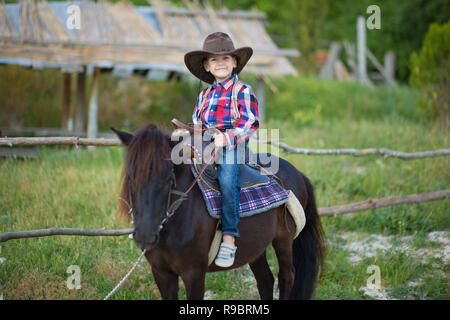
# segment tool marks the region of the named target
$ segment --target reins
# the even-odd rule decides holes
[[[162,221],[159,227],[159,231],[160,230],[162,229],[164,225],[174,214],[183,201],[187,199],[188,194],[195,185],[197,181],[198,181],[208,165],[210,164],[215,157],[215,155],[219,147],[215,147],[208,162],[205,163],[197,176],[190,185],[185,192],[183,192],[176,190],[170,190],[168,198],[169,199],[168,204],[170,203],[170,194],[175,194],[180,196],[180,198],[176,200],[171,204],[170,205],[166,211],[166,216]]]
[[[136,261],[132,267],[129,271],[119,283],[105,296],[103,300],[108,300],[123,284],[128,278],[138,265],[145,254],[147,250],[143,250],[137,261]]]

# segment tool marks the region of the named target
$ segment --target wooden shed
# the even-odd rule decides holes
[[[13,64],[40,69],[46,67],[59,68],[64,73],[63,118],[67,116],[70,103],[71,74],[77,73],[77,104],[75,114],[75,132],[81,132],[85,130],[84,118],[88,117],[87,137],[95,137],[97,133],[98,83],[100,72],[107,70],[117,76],[128,76],[136,72],[150,79],[166,79],[175,75],[187,80],[192,77],[184,65],[183,57],[187,51],[201,48],[203,40],[210,33],[220,31],[228,33],[232,38],[236,47],[251,46],[254,50],[254,54],[244,72],[255,73],[260,80],[258,87],[262,109],[264,104],[264,90],[263,79],[268,75],[294,75],[298,73],[286,57],[299,55],[298,51],[278,48],[265,30],[266,18],[264,13],[253,11],[241,11],[215,10],[210,6],[200,7],[197,2],[184,1],[185,7],[170,7],[161,0],[149,0],[151,6],[136,6],[123,2],[113,4],[102,1],[95,2],[84,0],[78,1],[56,2],[21,0],[16,4],[8,4],[0,3],[0,64]],[[93,76],[91,94],[86,104],[85,91],[86,74]]]

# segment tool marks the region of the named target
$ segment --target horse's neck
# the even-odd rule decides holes
[[[171,259],[179,259],[180,252],[191,254],[207,254],[208,246],[201,245],[212,239],[218,221],[209,216],[199,187],[194,185],[187,195],[187,199],[183,201],[182,205],[175,211],[172,217],[165,226],[161,235],[159,249],[161,254],[171,261]],[[190,187],[194,180],[190,164],[181,164],[175,168],[175,174],[177,181],[175,189],[184,193]],[[180,197],[176,196],[172,201],[174,201]]]

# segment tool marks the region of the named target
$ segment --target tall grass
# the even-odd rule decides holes
[[[419,92],[403,86],[370,88],[354,82],[340,82],[329,80],[305,77],[286,77],[274,79],[274,83],[280,92],[268,91],[268,99],[266,115],[268,119],[284,122],[288,119],[289,124],[301,127],[307,125],[316,125],[328,120],[345,121],[349,120],[358,121],[379,121],[385,119],[394,119],[418,123],[424,122],[421,118],[416,106],[416,99],[420,96]]]

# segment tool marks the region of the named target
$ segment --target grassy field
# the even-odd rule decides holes
[[[325,273],[317,287],[314,299],[450,299],[449,274],[450,220],[448,200],[420,204],[404,205],[322,219],[328,239],[329,250]],[[118,147],[106,147],[93,150],[42,148],[37,160],[0,160],[0,232],[55,227],[106,228],[111,229],[131,227],[116,216],[120,174],[124,156],[123,149]],[[5,299],[99,299],[104,297],[126,273],[139,255],[139,251],[128,237],[54,237],[12,240],[0,245],[0,295]],[[266,128],[280,128],[280,138],[292,146],[311,148],[360,148],[381,147],[408,152],[445,148],[449,146],[450,133],[421,122],[414,114],[414,100],[408,91],[400,93],[377,89],[379,94],[345,84],[335,92],[354,91],[349,99],[362,98],[368,108],[360,114],[350,113],[345,117],[332,117],[329,104],[324,103],[309,121],[300,123],[293,118],[287,123],[276,117],[266,124]],[[310,178],[314,186],[319,207],[348,203],[372,198],[448,189],[450,185],[450,159],[446,157],[407,161],[376,156],[359,157],[343,156],[307,156],[290,154],[284,157]],[[210,299],[257,299],[258,295],[254,279],[248,266],[235,271],[207,274],[206,297]],[[112,298],[116,299],[161,299],[151,274],[150,266],[146,262],[141,264],[124,285]],[[69,290],[66,285],[67,268],[72,265],[80,266],[81,273],[81,290]],[[366,288],[368,276],[367,269],[371,264],[380,267],[381,290],[374,292]],[[271,247],[267,253],[275,276],[278,268],[274,252]],[[386,104],[372,102],[379,95],[395,110],[386,114]],[[341,85],[318,82],[314,84],[318,89]],[[336,102],[345,104],[345,99],[341,93]],[[384,116],[373,117],[379,107]],[[275,105],[277,99],[269,97],[268,101]],[[181,285],[180,298],[186,297]],[[278,150],[268,148],[275,154]]]

